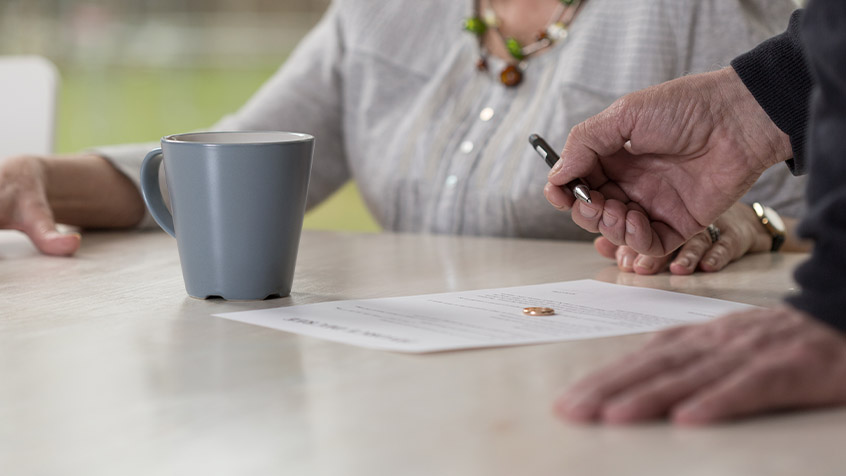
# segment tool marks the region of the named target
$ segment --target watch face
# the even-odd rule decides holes
[[[774,228],[782,232],[786,229],[783,221],[777,213],[769,207],[764,207],[764,214],[765,218],[769,221]]]

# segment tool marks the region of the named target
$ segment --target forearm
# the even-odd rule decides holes
[[[81,155],[79,156],[47,157],[41,159],[44,167],[45,184],[48,201],[57,222],[87,228],[117,228],[136,226],[144,216],[144,204],[138,189],[132,182],[105,159],[95,155]]]

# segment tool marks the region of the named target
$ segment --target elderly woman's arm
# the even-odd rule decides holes
[[[342,126],[342,85],[345,48],[343,33],[341,6],[334,1],[321,20],[300,43],[276,73],[236,112],[224,117],[208,129],[213,130],[272,130],[308,133],[316,137],[313,165],[308,192],[308,207],[313,206],[331,194],[349,179]],[[98,147],[90,152],[106,158],[135,184],[139,182],[140,165],[146,153],[158,144],[149,143]],[[156,227],[148,214],[143,225]]]

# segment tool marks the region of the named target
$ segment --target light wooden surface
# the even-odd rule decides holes
[[[162,233],[86,234],[77,258],[40,257],[20,234],[0,231],[0,475],[532,475],[757,475],[844,474],[846,410],[831,410],[774,416],[704,429],[675,428],[663,423],[621,428],[565,425],[550,416],[550,403],[558,391],[579,376],[644,342],[645,335],[555,344],[422,355],[407,355],[360,349],[210,317],[211,313],[342,299],[405,295],[589,278],[625,284],[663,288],[763,305],[772,304],[793,286],[789,271],[803,256],[761,254],[718,273],[687,277],[623,275],[585,244],[408,235],[305,232],[302,241],[292,297],[255,303],[194,300],[184,293],[174,240]]]

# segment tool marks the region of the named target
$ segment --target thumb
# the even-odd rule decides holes
[[[45,206],[33,206],[24,212],[24,219],[20,228],[30,239],[39,251],[47,255],[68,256],[72,255],[79,249],[81,242],[81,235],[77,233],[62,233],[57,230],[52,214],[49,209]]]
[[[550,174],[550,181],[557,185],[565,183],[576,178],[583,178],[591,176],[600,158],[610,156],[622,149],[629,139],[633,128],[633,116],[629,110],[633,107],[631,98],[623,97],[600,113],[575,126],[570,132],[562,152],[561,167],[556,170],[557,173]]]

